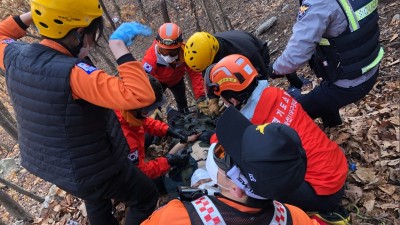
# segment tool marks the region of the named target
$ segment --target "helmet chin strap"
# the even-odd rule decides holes
[[[240,101],[235,98],[235,100],[239,103],[235,105],[231,100],[225,99],[229,104],[233,106],[238,110],[240,111],[242,107],[246,104],[247,100],[247,99],[243,101]]]
[[[79,43],[76,47],[69,48],[69,49],[71,53],[74,57],[78,57],[79,54],[81,49],[82,48],[84,43],[83,42],[85,34],[84,31],[82,35],[79,35],[78,31],[76,29],[73,33],[74,37],[75,36]]]

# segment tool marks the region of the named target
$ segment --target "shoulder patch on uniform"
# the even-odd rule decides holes
[[[132,150],[131,151],[128,155],[128,159],[135,165],[138,165],[139,163],[139,151],[136,149]]]
[[[143,66],[144,70],[148,73],[150,73],[152,71],[152,67],[149,63],[145,62]]]
[[[93,71],[98,70],[97,68],[91,65],[81,62],[76,64],[79,68],[83,69],[86,73],[90,75]]]
[[[303,3],[300,7],[298,14],[297,20],[301,20],[307,13],[311,7],[311,5],[307,3]]]
[[[1,43],[4,44],[9,44],[13,42],[15,42],[15,40],[11,39],[5,39],[4,41],[3,39]]]

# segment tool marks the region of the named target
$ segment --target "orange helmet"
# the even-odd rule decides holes
[[[183,40],[182,36],[182,32],[179,26],[173,23],[163,23],[158,30],[158,34],[156,38],[159,47],[166,49],[175,49],[181,47]]]
[[[249,59],[242,55],[236,54],[232,54],[234,55],[229,55],[220,60],[219,62],[207,68],[204,79],[206,84],[207,92],[210,95],[215,94],[219,96],[221,95],[221,92],[229,90],[236,92],[240,92],[247,88],[258,74],[257,70],[254,67],[249,60]]]

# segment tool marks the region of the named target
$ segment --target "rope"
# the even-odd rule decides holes
[[[365,220],[373,220],[378,221],[380,225],[386,225],[386,223],[380,219],[377,219],[372,217],[368,217],[360,214],[360,211],[358,207],[354,204],[350,204],[345,208],[351,212],[355,213],[357,217],[362,219]],[[342,218],[342,216],[338,214],[334,214]],[[351,209],[355,209],[355,212],[351,210]],[[347,221],[346,223],[348,224]]]
[[[333,214],[337,216],[342,219],[343,223],[344,221],[346,225],[351,225],[351,224],[347,222],[347,221],[343,216],[338,213],[334,212]]]

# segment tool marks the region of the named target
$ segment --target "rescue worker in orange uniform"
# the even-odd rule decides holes
[[[307,161],[307,169],[304,181],[298,189],[289,195],[277,199],[277,200],[297,206],[306,211],[317,211],[323,213],[335,211],[342,198],[344,191],[344,186],[347,175],[348,167],[347,161],[342,149],[334,142],[329,139],[326,135],[315,123],[302,108],[300,104],[288,94],[284,91],[275,87],[269,87],[265,81],[254,79],[258,74],[256,70],[248,59],[241,55],[231,55],[224,58],[216,64],[206,69],[205,79],[207,90],[218,96],[221,96],[225,105],[232,105],[239,109],[242,114],[254,124],[275,123],[281,123],[289,126],[295,130],[299,135],[306,153]],[[211,142],[216,142],[215,135],[214,138]]]
[[[287,195],[301,185],[306,169],[306,161],[300,139],[294,130],[282,124],[271,124],[262,128],[262,130],[255,126],[242,116],[245,122],[233,120],[229,109],[221,117],[217,125],[217,135],[221,137],[221,143],[213,144],[209,150],[206,165],[212,179],[220,187],[220,192],[212,195],[204,195],[191,201],[173,200],[163,207],[155,211],[142,225],[150,225],[167,224],[171,225],[234,224],[246,224],[250,225],[269,224],[302,225],[319,225],[317,221],[309,218],[307,214],[300,209],[294,206],[274,201],[275,197]],[[235,146],[228,143],[234,140]]]
[[[160,107],[166,102],[162,87],[159,81],[149,75],[151,85],[152,85],[156,98],[155,102],[143,108],[131,110],[116,110],[117,116],[121,124],[122,129],[127,140],[130,150],[128,157],[132,164],[136,165],[140,170],[150,178],[154,179],[164,175],[169,171],[171,167],[183,167],[187,165],[190,155],[168,154],[164,157],[159,157],[153,160],[147,161],[145,159],[145,151],[147,146],[145,146],[145,132],[146,132],[154,136],[169,136],[180,140],[180,143],[187,143],[195,140],[196,135],[188,137],[183,135],[171,128],[164,122],[149,117],[156,109]]]
[[[197,105],[202,112],[207,113],[208,107],[204,91],[204,82],[201,73],[191,70],[186,64],[183,57],[183,50],[184,44],[182,35],[182,31],[178,25],[174,23],[165,23],[159,27],[156,39],[153,43],[147,50],[142,61],[143,69],[160,81],[164,90],[168,88],[172,93],[176,101],[178,110],[182,111],[186,110],[188,106],[184,80],[185,73],[187,73],[191,80],[192,88]]]
[[[0,23],[0,68],[5,71],[5,76],[8,92],[14,108],[18,125],[18,140],[21,158],[21,165],[33,174],[84,200],[90,223],[98,225],[113,225],[119,223],[112,213],[112,199],[123,202],[127,207],[126,220],[125,224],[133,225],[138,224],[150,215],[158,200],[156,187],[147,177],[128,161],[124,153],[129,149],[113,109],[131,109],[140,108],[152,103],[155,97],[148,78],[140,63],[132,56],[127,47],[136,35],[151,35],[151,28],[135,22],[123,23],[110,37],[109,46],[118,64],[119,78],[108,74],[85,59],[91,46],[97,43],[103,29],[102,10],[98,0],[77,1],[73,0],[31,0],[31,12],[25,13],[19,16],[9,17]],[[33,22],[44,39],[39,43],[27,43],[15,40],[26,36],[26,30]]]

